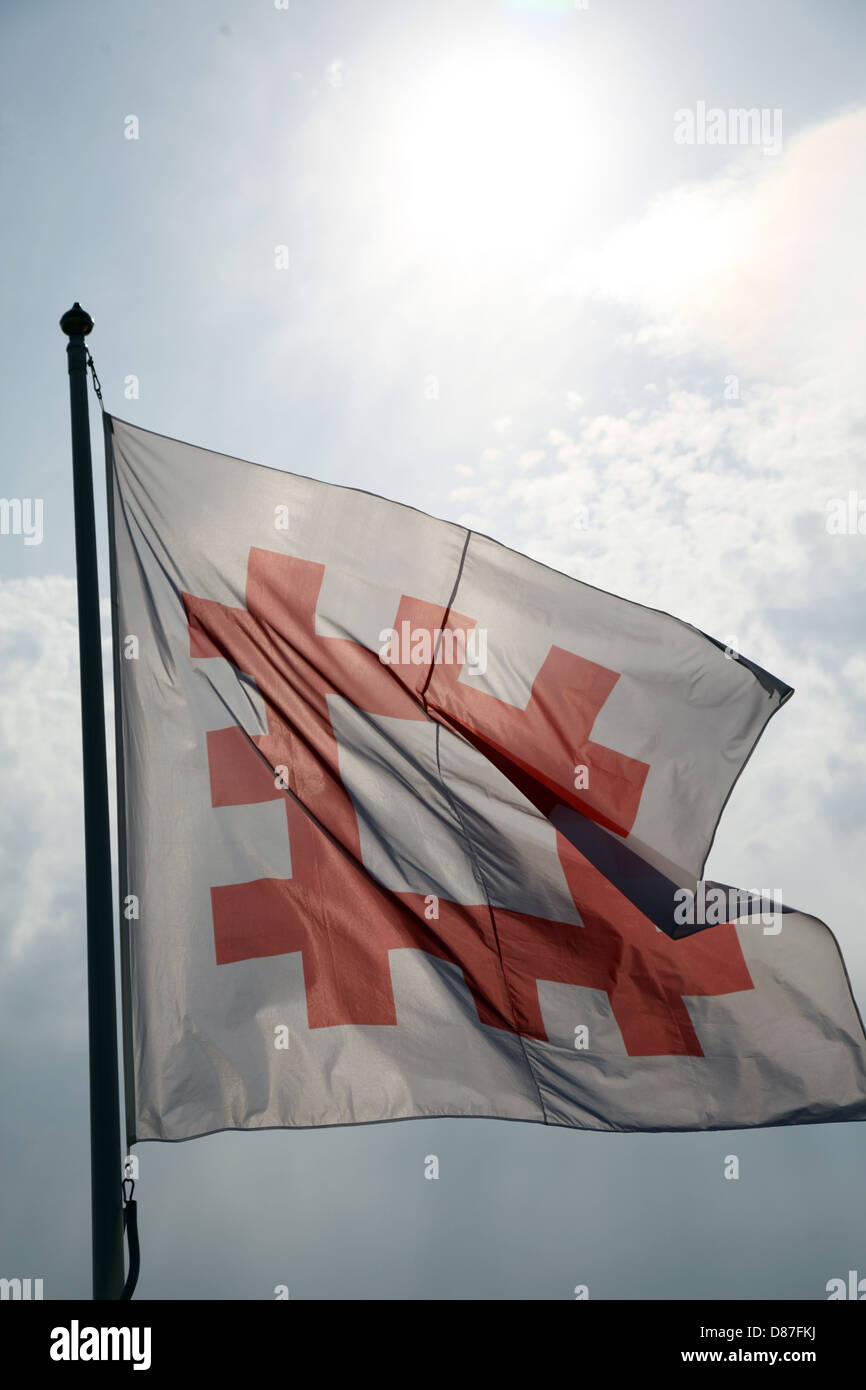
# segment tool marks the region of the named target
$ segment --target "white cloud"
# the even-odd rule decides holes
[[[850,907],[849,857],[866,848],[866,744],[863,739],[866,537],[826,534],[826,499],[863,487],[863,381],[866,374],[866,265],[861,250],[866,220],[866,111],[842,114],[792,141],[778,162],[750,158],[723,176],[666,193],[640,221],[616,231],[579,284],[583,292],[616,300],[632,319],[619,353],[650,377],[622,413],[584,413],[568,427],[538,428],[538,442],[552,451],[554,468],[539,476],[517,463],[501,458],[494,494],[482,483],[463,491],[463,504],[485,509],[488,531],[580,579],[668,611],[727,641],[734,634],[740,651],[796,686],[795,700],[775,720],[733,800],[712,855],[711,872],[729,882],[782,884],[786,900],[832,922],[860,991],[866,957]],[[589,529],[580,526],[580,507],[588,509]]]
[[[525,472],[531,470],[546,457],[546,450],[530,450],[524,452],[519,455],[516,461],[517,468]]]
[[[731,369],[790,386],[819,378],[832,378],[841,390],[862,380],[866,326],[866,266],[862,253],[862,230],[866,222],[866,109],[860,108],[818,124],[790,143],[782,159],[771,162],[748,158],[724,176],[670,191],[658,198],[644,219],[617,230],[598,259],[594,273],[600,290],[637,307],[646,318],[642,338],[664,354],[700,353],[730,364]]]
[[[7,580],[0,587],[0,772],[4,793],[0,803],[0,875],[4,897],[4,930],[0,947],[3,1026],[19,1039],[49,1028],[54,1039],[75,1034],[84,986],[84,898],[82,782],[76,595],[74,580],[61,576]],[[37,996],[31,992],[34,976],[39,980]],[[107,641],[107,613],[103,614],[104,633]]]

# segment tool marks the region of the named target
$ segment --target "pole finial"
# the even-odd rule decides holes
[[[76,301],[70,310],[66,311],[59,321],[62,331],[68,336],[80,335],[85,336],[89,334],[93,328],[94,321],[87,311]]]

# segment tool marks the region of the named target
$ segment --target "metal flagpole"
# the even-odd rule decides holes
[[[61,317],[60,326],[69,339],[67,348],[70,391],[81,696],[86,878],[93,1283],[94,1300],[119,1299],[124,1285],[121,1148],[116,1018],[113,907],[98,578],[86,368],[87,351],[84,339],[93,328],[93,319],[77,302]]]

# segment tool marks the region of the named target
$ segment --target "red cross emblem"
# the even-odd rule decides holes
[[[536,679],[524,710],[460,682],[458,666],[387,665],[357,642],[316,634],[316,610],[324,566],[256,548],[249,552],[245,610],[184,594],[192,658],[223,657],[255,681],[267,711],[268,733],[252,738],[237,726],[207,734],[212,803],[221,806],[283,800],[288,822],[293,877],[259,880],[211,889],[216,955],[218,964],[301,951],[310,1028],[347,1024],[396,1025],[388,953],[411,946],[460,967],[483,1024],[538,1039],[546,1039],[538,997],[538,981],[569,983],[606,991],[629,1055],[703,1055],[683,997],[722,994],[754,988],[734,928],[730,923],[672,942],[570,843],[557,833],[558,856],[584,927],[502,909],[439,900],[439,920],[426,920],[424,895],[387,890],[365,870],[355,809],[340,776],[337,741],[329,718],[327,695],[337,693],[371,715],[441,723],[479,747],[543,811],[562,801],[622,836],[634,821],[649,766],[592,741],[592,727],[619,674],[553,646]],[[394,627],[469,629],[473,620],[413,598],[402,598]],[[575,761],[590,768],[586,791],[572,789]],[[276,785],[276,768],[288,768],[288,794]]]

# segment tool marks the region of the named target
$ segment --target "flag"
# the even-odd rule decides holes
[[[837,946],[827,927],[765,890],[755,898],[701,878],[724,803],[768,721],[793,692],[783,682],[683,621],[565,576],[476,533],[374,495],[224,456],[107,417],[118,745],[127,1108],[134,1140],[179,1140],[226,1129],[321,1126],[436,1116],[488,1116],[599,1130],[697,1130],[866,1118],[866,1041]]]

